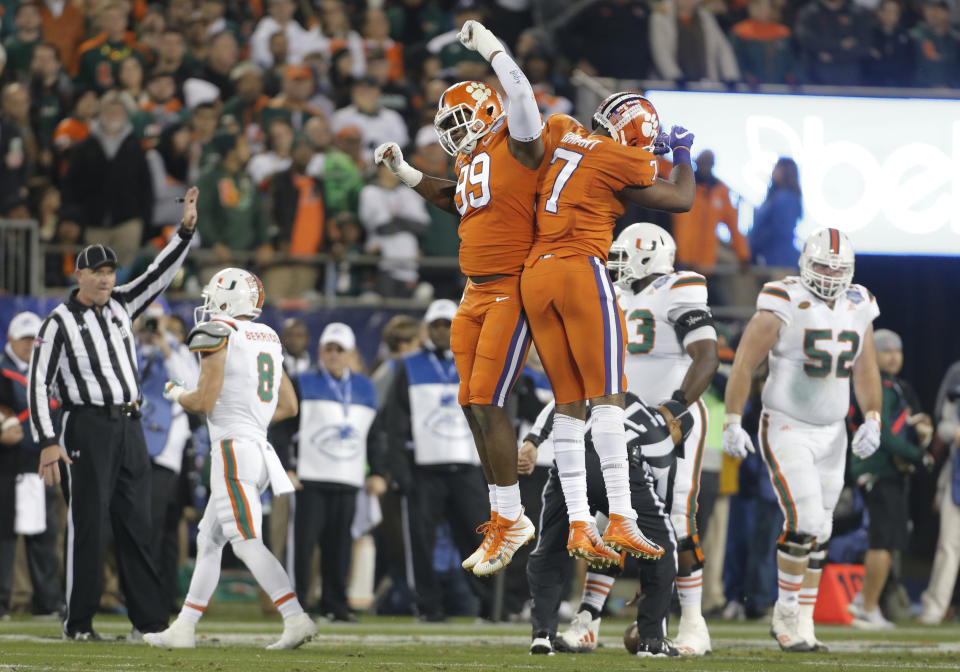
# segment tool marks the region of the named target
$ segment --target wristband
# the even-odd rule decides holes
[[[416,187],[421,181],[423,177],[423,173],[419,170],[412,167],[407,162],[403,161],[400,165],[397,166],[396,174],[401,181],[411,188]]]
[[[875,410],[872,410],[865,413],[865,420],[872,419],[876,421],[878,425],[882,427],[882,423],[881,416],[879,412]]]
[[[741,424],[742,416],[741,414],[727,413],[724,418],[724,427],[734,424],[739,425]]]
[[[674,391],[671,397],[672,400],[682,404],[685,408],[689,406],[689,404],[682,390],[678,389]]]
[[[679,165],[683,164],[688,165],[692,165],[690,153],[690,148],[686,146],[678,146],[673,148],[672,149],[672,157],[674,165]],[[677,153],[682,149],[685,153]]]

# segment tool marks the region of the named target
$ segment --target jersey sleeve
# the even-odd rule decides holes
[[[787,325],[791,324],[792,320],[793,306],[793,299],[786,285],[779,281],[764,283],[757,299],[757,310],[766,310],[772,312]]]
[[[702,340],[717,340],[716,330],[713,324],[713,318],[707,302],[707,285],[704,276],[694,273],[680,273],[667,291],[670,301],[668,312],[668,319],[675,329],[678,339],[684,349],[691,343]]]
[[[879,306],[874,295],[865,287],[857,285],[858,289],[860,289],[866,299],[866,306],[867,320],[872,323],[880,314]]]
[[[644,187],[652,185],[656,180],[658,173],[658,163],[656,157],[646,150],[634,147],[624,146],[614,142],[608,142],[603,145],[603,158],[601,162],[601,172],[615,192],[628,187]]]

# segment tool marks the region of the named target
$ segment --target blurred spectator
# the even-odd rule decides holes
[[[309,349],[310,343],[310,335],[306,324],[299,318],[292,317],[284,320],[281,333],[281,340],[283,347],[283,368],[291,378],[295,378],[312,368],[312,363]]]
[[[335,133],[349,126],[355,126],[361,130],[363,154],[366,163],[372,162],[374,149],[382,143],[392,141],[404,148],[410,140],[404,119],[395,111],[383,107],[379,101],[381,93],[378,83],[371,78],[366,77],[359,80],[353,85],[351,93],[352,104],[335,112],[332,119],[332,126]]]
[[[271,66],[264,71],[264,89],[267,94],[272,97],[280,93],[287,62],[288,43],[285,33],[278,31],[271,36],[269,40],[269,51],[273,60]]]
[[[421,248],[424,255],[446,257],[457,256],[459,247],[459,238],[458,231],[459,219],[457,215],[441,209],[426,201],[426,208],[430,218],[430,224],[424,235]],[[423,126],[417,133],[415,143],[415,152],[412,159],[412,164],[424,173],[442,178],[454,180],[450,156],[444,151],[439,142],[439,138],[433,126]]]
[[[145,85],[144,69],[140,60],[134,56],[129,56],[121,61],[117,71],[117,84],[116,88],[128,94],[138,108],[146,98],[144,89]]]
[[[377,291],[384,297],[411,297],[418,279],[417,260],[419,256],[418,236],[426,230],[430,222],[423,198],[409,188],[405,189],[394,174],[384,166],[379,166],[375,183],[363,188],[360,195],[360,219],[367,232],[366,251],[381,254]]]
[[[307,174],[307,167],[313,154],[312,145],[308,137],[301,133],[292,142],[291,158],[286,168],[274,176],[271,183],[274,222],[278,230],[275,240],[275,246],[279,252],[294,257],[310,258],[320,252],[329,238],[325,216],[323,185]],[[264,274],[263,279],[268,295],[276,299],[300,295],[315,288],[321,266],[313,262],[299,264],[293,263],[274,264]]]
[[[97,87],[102,92],[116,85],[117,68],[121,60],[128,55],[136,56],[144,64],[152,60],[152,54],[145,46],[136,41],[135,35],[127,30],[128,22],[125,4],[118,2],[114,2],[106,5],[100,14],[98,22],[102,32],[81,44],[78,50],[73,75],[78,84]]]
[[[339,240],[333,242],[329,248],[335,262],[333,292],[339,296],[358,296],[364,288],[363,284],[365,275],[363,267],[352,264],[349,259],[350,255],[363,253],[362,244],[363,235],[362,230],[354,214],[348,211],[337,213],[334,222],[335,227],[339,235]],[[327,287],[328,293],[331,288]]]
[[[421,325],[416,319],[408,315],[395,315],[384,326],[381,336],[382,343],[378,355],[383,360],[375,369],[371,377],[377,391],[377,395],[382,404],[392,384],[396,370],[396,364],[402,356],[414,352],[419,348],[421,332]]]
[[[51,173],[54,166],[54,135],[58,124],[70,111],[73,89],[72,82],[62,70],[57,49],[53,44],[43,43],[36,46],[33,53],[29,86],[31,106],[30,116],[40,154],[39,161],[45,172]]]
[[[210,143],[221,159],[206,170],[196,182],[200,190],[197,206],[201,246],[213,250],[214,258],[201,269],[201,281],[205,284],[212,274],[231,263],[245,265],[235,259],[233,251],[255,251],[257,263],[262,265],[269,262],[272,250],[268,235],[269,220],[265,201],[245,169],[250,159],[249,145],[244,137],[224,131],[218,131]]]
[[[390,38],[390,25],[386,13],[381,9],[370,8],[365,13],[363,29],[364,45],[364,52],[367,59],[371,57],[371,52],[381,53],[388,63],[387,79],[392,82],[402,81],[404,77],[403,44]]]
[[[390,36],[407,48],[407,56],[408,64],[411,51],[415,54],[429,40],[443,32],[448,22],[448,17],[437,3],[430,0],[402,0],[397,3],[390,3],[386,10],[387,15],[390,25]]]
[[[52,185],[47,185],[40,194],[36,208],[37,217],[40,238],[42,242],[51,242],[56,235],[59,224],[59,212],[61,204],[60,193],[58,189]]]
[[[316,29],[307,30],[294,19],[296,6],[293,0],[267,0],[266,6],[267,14],[258,23],[250,39],[250,58],[263,68],[270,68],[274,63],[269,46],[270,39],[278,30],[286,35],[288,45],[287,63],[300,63],[304,54],[317,50],[324,51],[326,39]]]
[[[781,157],[777,162],[772,173],[771,182],[764,203],[756,209],[752,228],[747,236],[753,264],[768,266],[797,268],[799,253],[795,243],[795,228],[802,215],[802,195],[797,165],[793,158]]]
[[[634,79],[648,77],[652,66],[648,36],[650,10],[646,0],[600,0],[589,5],[568,23],[560,41],[572,62],[589,74],[607,77]],[[599,50],[596,45],[604,45]]]
[[[193,134],[192,143],[190,152],[191,164],[198,166],[201,171],[220,160],[212,141],[219,124],[219,115],[216,103],[205,103],[195,107],[190,116],[190,123]]]
[[[573,110],[573,103],[569,98],[558,94],[557,90],[562,80],[553,73],[554,54],[545,49],[537,47],[527,52],[524,57],[523,68],[533,88],[538,105],[545,118],[552,114],[571,114]]]
[[[901,6],[899,0],[883,0],[876,9],[876,23],[872,29],[869,53],[865,61],[865,83],[874,86],[908,86],[912,84],[914,52],[910,35],[901,22]]]
[[[881,437],[879,447],[870,457],[863,459],[851,454],[849,471],[863,494],[870,521],[869,532],[869,548],[864,559],[865,569],[861,599],[854,601],[854,625],[864,629],[890,629],[895,626],[883,616],[879,606],[879,599],[890,574],[893,554],[906,550],[910,525],[906,475],[925,462],[925,450],[933,438],[933,426],[930,416],[922,412],[912,388],[898,376],[903,364],[902,342],[898,334],[888,329],[879,329],[874,333],[877,361],[882,381]]]
[[[365,49],[364,42],[360,35],[352,29],[342,2],[338,0],[324,0],[320,3],[321,11],[320,19],[323,33],[329,40],[325,52],[331,54],[345,48],[351,53],[352,73],[354,77],[362,77],[366,72]]]
[[[952,602],[960,563],[960,362],[955,362],[947,371],[941,383],[936,402],[938,411],[937,433],[943,443],[949,446],[948,457],[938,480],[936,498],[940,516],[939,536],[928,587],[921,596],[923,611],[920,617],[921,622],[931,625],[938,625],[944,620]]]
[[[168,72],[173,74],[178,86],[182,86],[186,79],[190,77],[194,67],[191,63],[186,62],[186,40],[182,33],[173,29],[168,29],[163,34],[160,44],[157,61],[155,67],[156,71]]]
[[[231,72],[230,77],[233,82],[235,92],[235,96],[226,102],[223,109],[223,114],[232,116],[239,124],[248,140],[253,144],[259,146],[262,142],[263,135],[262,118],[262,112],[271,99],[264,94],[263,83],[263,74],[261,68],[249,60],[236,65]]]
[[[413,107],[419,102],[416,93],[406,80],[392,81],[389,76],[391,64],[380,50],[373,50],[367,53],[367,71],[368,77],[377,82],[381,92],[379,103],[385,108],[393,110],[400,114],[407,124],[416,123],[417,110]]]
[[[163,127],[156,147],[145,154],[152,181],[155,203],[152,218],[153,226],[158,229],[179,224],[182,213],[182,206],[176,202],[177,198],[185,196],[188,186],[196,181],[196,167],[191,168],[189,155],[191,139],[190,127],[182,121]]]
[[[310,118],[324,113],[309,102],[314,89],[314,75],[307,65],[289,65],[285,67],[282,89],[282,93],[271,100],[262,112],[262,119],[264,124],[269,124],[269,119],[276,115],[288,117],[294,131],[300,131]]]
[[[730,42],[736,56],[744,80],[752,85],[760,83],[785,83],[794,79],[791,32],[788,27],[777,21],[773,0],[749,0],[747,6],[748,18],[733,25],[730,36]]]
[[[80,225],[87,243],[100,243],[116,250],[120,266],[126,265],[139,248],[144,232],[150,229],[154,199],[151,178],[143,151],[128,118],[130,107],[129,97],[120,92],[112,91],[103,96],[98,120],[92,126],[90,136],[81,142],[72,153],[63,186],[63,219]]]
[[[360,192],[364,185],[363,179],[352,158],[332,145],[333,138],[327,118],[323,114],[310,119],[304,129],[311,142],[314,153],[307,168],[307,174],[320,180],[324,186],[324,196],[327,210],[335,215],[344,212],[356,213],[358,209]]]
[[[200,4],[200,9],[201,15],[206,26],[206,32],[208,36],[214,36],[224,31],[229,31],[240,43],[241,39],[241,29],[235,22],[227,18],[226,14],[227,10],[227,4],[226,0],[203,0]]]
[[[149,123],[159,124],[161,127],[182,120],[182,103],[176,96],[176,81],[172,73],[155,70],[146,81],[145,90],[139,105],[141,114],[147,118]]]
[[[31,104],[29,91],[26,87],[18,83],[10,83],[3,87],[1,104],[3,118],[14,125],[19,133],[22,141],[22,159],[25,165],[26,175],[29,184],[30,178],[34,177],[38,156],[38,147],[31,120]]]
[[[39,44],[42,38],[42,22],[38,5],[31,2],[21,2],[17,8],[13,19],[17,29],[16,34],[6,39],[3,45],[6,50],[7,58],[7,72],[19,79],[23,80],[27,78],[30,72],[34,47]]]
[[[53,139],[55,158],[58,162],[57,173],[60,177],[65,175],[68,167],[67,160],[73,149],[89,135],[90,128],[99,112],[99,97],[95,89],[91,88],[79,89],[75,94],[73,109],[71,115],[60,121],[54,130]]]
[[[738,228],[738,213],[732,202],[729,188],[713,174],[714,153],[705,149],[696,159],[696,193],[694,203],[689,212],[673,214],[673,235],[677,246],[676,261],[683,266],[709,275],[716,265],[719,241],[717,230],[721,222],[729,232],[730,243],[741,265],[747,265],[750,257],[749,246]]]
[[[209,40],[210,47],[206,61],[197,72],[195,76],[210,82],[217,86],[220,91],[220,98],[225,101],[230,99],[235,91],[230,75],[238,61],[239,49],[236,37],[230,31],[224,30]]]
[[[20,124],[8,116],[10,103],[17,107],[16,99],[21,99],[19,93],[8,97],[8,92],[15,92],[24,88],[17,84],[8,84],[3,90],[3,115],[0,115],[0,155],[3,159],[0,163],[0,212],[9,217],[21,218],[27,195],[27,170],[24,141],[19,129]],[[27,100],[27,108],[29,111],[29,101]]]
[[[85,19],[81,9],[76,4],[62,0],[43,0],[39,3],[42,25],[42,29],[45,40],[55,45],[59,52],[60,59],[66,71],[75,73],[77,52],[86,35]]]
[[[869,53],[870,37],[870,22],[867,16],[848,0],[812,0],[797,13],[795,32],[796,40],[806,67],[806,77],[810,83],[829,85],[853,85],[859,83],[861,61]]]
[[[461,44],[457,36],[466,20],[475,20],[482,23],[485,18],[484,8],[479,0],[458,0],[454,8],[453,23],[451,29],[431,39],[426,46],[428,52],[439,57],[443,72],[458,79],[482,79],[488,68],[488,64],[477,51],[469,50]]]
[[[740,79],[740,73],[733,50],[712,14],[697,0],[674,0],[659,4],[650,18],[649,35],[651,55],[660,77],[664,79],[694,81],[736,81]]]
[[[531,11],[531,0],[493,0],[490,15],[487,26],[499,37],[508,50],[515,50],[518,38],[523,31],[531,26],[533,22],[533,17]]]
[[[146,12],[137,25],[137,39],[155,54],[161,49],[163,39],[163,35],[166,28],[166,19],[163,7],[155,4],[148,7]]]
[[[353,74],[352,55],[345,47],[334,52],[331,56],[330,76],[331,93],[335,107],[340,108],[349,104],[352,87],[356,80]]]
[[[63,597],[60,588],[57,543],[61,525],[56,506],[59,488],[46,488],[38,475],[40,451],[27,426],[29,413],[27,394],[28,367],[34,343],[41,325],[41,319],[33,312],[19,312],[7,325],[5,346],[0,355],[0,403],[15,413],[10,417],[0,418],[0,512],[0,618],[9,619],[17,536],[23,533],[33,594],[33,615],[56,618],[62,610]],[[24,511],[17,508],[24,504]],[[52,401],[52,409],[58,404]]]
[[[294,133],[289,121],[286,117],[274,116],[269,122],[267,129],[267,151],[263,152],[252,157],[247,168],[257,187],[264,191],[269,185],[269,180],[274,174],[288,169],[291,164],[291,152]]]
[[[914,84],[921,87],[943,87],[956,86],[960,81],[960,41],[950,26],[949,8],[945,0],[925,0],[923,6],[923,20],[917,24],[911,32],[914,49],[916,66]]]

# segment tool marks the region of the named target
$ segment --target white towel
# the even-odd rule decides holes
[[[15,491],[15,511],[14,532],[19,535],[34,535],[42,533],[46,530],[45,486],[42,477],[34,473],[26,473],[17,475]]]

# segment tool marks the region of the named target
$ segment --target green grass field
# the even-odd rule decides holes
[[[316,670],[342,670],[346,672],[410,670],[589,670],[599,672],[622,670],[661,670],[745,672],[756,670],[787,671],[960,670],[960,624],[931,627],[906,624],[889,633],[867,633],[843,627],[818,627],[818,635],[832,650],[824,654],[782,654],[767,633],[768,625],[758,622],[734,623],[710,621],[714,652],[709,657],[662,660],[638,659],[628,655],[620,642],[626,619],[605,619],[601,628],[601,648],[592,655],[529,656],[527,652],[530,632],[528,624],[480,625],[463,618],[444,624],[420,624],[407,617],[365,617],[360,624],[322,624],[317,638],[296,651],[267,652],[262,648],[276,639],[282,629],[279,617],[260,618],[253,606],[228,605],[211,609],[198,628],[198,649],[182,651],[157,650],[126,640],[131,627],[126,619],[114,616],[98,616],[94,626],[108,641],[97,643],[64,642],[60,637],[59,624],[18,618],[0,624],[0,672],[47,670],[82,672],[120,671],[301,672]]]

